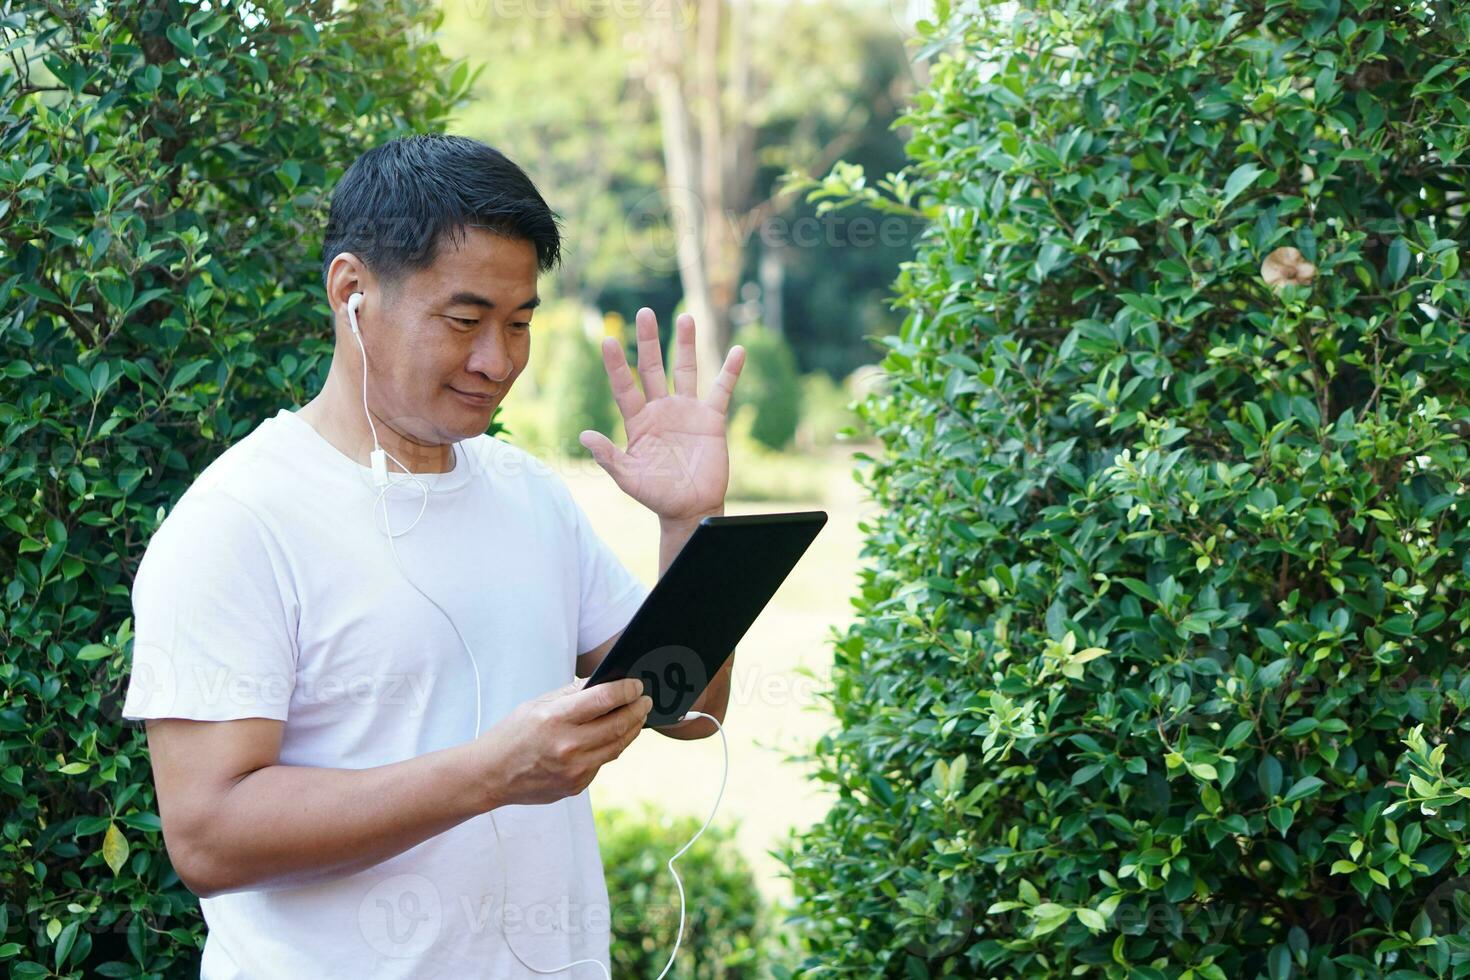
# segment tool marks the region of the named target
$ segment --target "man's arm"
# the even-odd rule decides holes
[[[283,765],[278,761],[285,722],[259,717],[214,721],[169,717],[147,721],[147,734],[166,847],[183,882],[203,898],[236,891],[300,886],[352,874],[388,859],[471,818],[510,803],[549,803],[583,791],[603,764],[618,756],[638,734],[650,706],[637,681],[624,681],[581,691],[574,683],[518,705],[509,717],[472,741],[393,764],[361,769]]]
[[[739,646],[733,651],[689,710],[711,714],[723,725],[728,704],[733,663]],[[699,523],[699,518],[682,524],[660,521],[659,578],[662,578]],[[715,726],[704,718],[696,718],[677,724],[655,728],[664,736],[684,740],[708,737],[716,732]],[[622,629],[600,645],[578,656],[576,660],[576,677],[590,676],[622,635]],[[709,516],[724,515],[723,504]]]
[[[402,852],[498,804],[480,797],[484,787],[466,775],[474,771],[471,742],[388,765],[359,770],[278,765],[284,722],[260,717],[217,722],[163,717],[145,723],[166,849],[183,883],[200,898],[246,889],[298,886],[355,873]]]

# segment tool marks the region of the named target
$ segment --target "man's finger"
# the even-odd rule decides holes
[[[675,353],[674,384],[675,394],[694,398],[698,398],[695,334],[695,326],[693,316],[685,312],[678,317],[675,324]]]
[[[643,681],[638,678],[624,678],[619,680],[582,688],[564,699],[566,716],[573,723],[581,724],[593,720],[637,699],[643,692]]]
[[[599,766],[623,751],[649,714],[644,709],[644,695],[639,695],[621,707],[585,725],[578,730],[579,735],[587,735],[587,745],[592,746]]]
[[[603,742],[593,757],[599,767],[618,757],[640,734],[646,715],[640,706],[640,702],[636,700],[605,719],[609,724],[605,732],[598,732]],[[622,724],[626,724],[626,730],[617,728]],[[601,726],[604,722],[600,720],[597,725]]]
[[[621,342],[616,337],[608,337],[602,341],[602,352],[605,369],[608,375],[613,395],[625,422],[640,412],[645,405],[644,395],[639,391],[623,351]]]
[[[642,381],[644,400],[650,401],[667,396],[668,392],[666,377],[664,371],[655,314],[649,307],[642,307],[635,316],[639,375]]]
[[[744,361],[744,348],[738,345],[731,348],[720,373],[712,386],[709,394],[705,400],[706,404],[723,414],[727,413],[734,387]]]

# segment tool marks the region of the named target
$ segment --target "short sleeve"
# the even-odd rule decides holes
[[[577,636],[578,655],[588,652],[624,628],[650,592],[649,588],[622,563],[615,553],[596,532],[585,513],[568,491],[566,497],[575,516],[579,566],[580,602]]]
[[[245,504],[221,490],[186,494],[148,542],[132,587],[134,634],[131,669],[122,715],[128,719],[175,717],[203,720],[229,720],[251,717],[285,720],[296,677],[295,627],[297,607],[286,561],[265,525]]]

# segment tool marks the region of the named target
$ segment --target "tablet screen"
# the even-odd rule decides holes
[[[633,676],[641,677],[654,704],[643,727],[673,724],[689,710],[777,590],[828,519],[824,510],[778,514],[709,516],[702,520],[585,686]]]

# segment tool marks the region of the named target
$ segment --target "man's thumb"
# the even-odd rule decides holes
[[[587,679],[579,677],[557,688],[549,690],[540,696],[540,700],[554,701],[574,693],[582,688]]]
[[[593,458],[602,468],[610,473],[616,454],[616,447],[606,436],[595,430],[583,430],[578,437],[579,443],[592,454]]]

